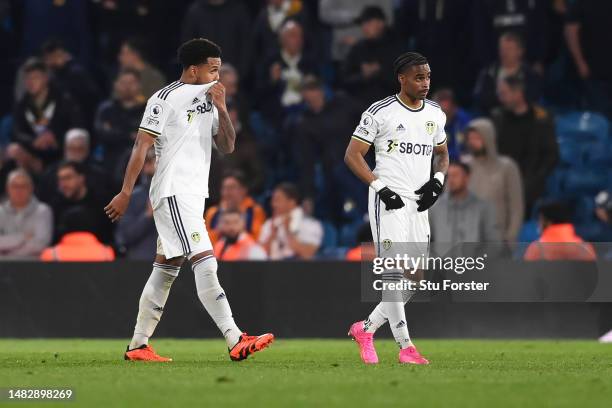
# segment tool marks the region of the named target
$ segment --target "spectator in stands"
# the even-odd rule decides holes
[[[393,74],[392,64],[395,59],[405,47],[401,46],[387,25],[385,14],[379,6],[369,6],[364,8],[357,21],[361,26],[363,34],[363,39],[359,41],[350,49],[342,68],[342,80],[345,87],[350,93],[361,101],[364,106],[390,94],[393,90],[398,88],[397,80]]]
[[[466,126],[472,118],[471,114],[459,106],[457,104],[453,91],[447,88],[443,88],[434,93],[432,99],[439,104],[446,115],[446,120],[445,131],[447,135],[447,142],[449,154],[451,160],[459,160],[462,153],[465,153],[463,134]]]
[[[330,27],[332,31],[331,36],[331,56],[334,61],[341,61],[345,59],[351,47],[362,38],[362,32],[356,21],[364,8],[373,4],[372,0],[319,0],[319,18],[322,23]],[[386,20],[390,26],[393,26],[394,20],[394,0],[379,0],[375,2],[384,12]]]
[[[430,211],[431,234],[434,241],[442,243],[485,242],[499,242],[501,238],[493,205],[479,198],[469,190],[470,169],[466,164],[454,161],[449,166],[446,184],[446,191]]]
[[[265,222],[262,228],[259,241],[266,250],[270,260],[293,259],[312,259],[323,241],[323,229],[320,222],[305,215],[300,205],[300,198],[297,188],[292,183],[281,183],[274,189],[271,200],[272,212],[272,217]]]
[[[94,79],[88,70],[78,62],[75,59],[60,40],[52,39],[45,42],[42,47],[42,56],[44,62],[51,74],[51,83],[59,89],[66,90],[80,106],[86,124],[90,124],[93,120],[93,116],[96,108],[100,100],[100,90]]]
[[[153,217],[153,211],[149,197],[149,192],[150,182],[155,172],[156,158],[154,149],[150,149],[147,154],[141,175],[145,175],[146,182],[138,185],[134,188],[130,202],[125,214],[119,221],[115,233],[115,241],[120,252],[125,254],[128,259],[141,260],[150,260],[157,248],[157,234]]]
[[[116,258],[112,248],[101,243],[96,236],[91,232],[95,227],[95,221],[87,210],[81,207],[74,207],[62,214],[58,224],[60,229],[60,240],[58,244],[47,248],[43,251],[40,257],[41,261],[53,261],[64,262],[68,261],[83,262],[95,262],[112,261]]]
[[[240,81],[241,77],[236,69],[232,64],[224,62],[219,70],[219,80],[225,87],[226,104],[231,105],[238,111],[240,123],[244,124],[248,124],[249,120],[249,105],[247,96],[242,91],[240,88]]]
[[[525,53],[526,59],[536,67],[540,73],[543,72],[543,64],[549,41],[549,10],[551,6],[550,1],[512,0],[503,1],[493,0],[473,0],[470,12],[471,19],[465,23],[473,26],[473,34],[474,41],[471,47],[472,50],[478,50],[476,54],[479,64],[483,65],[495,58],[495,52],[499,38],[508,32],[515,32],[522,38],[527,46]]]
[[[6,202],[0,205],[0,258],[6,257],[17,258],[37,258],[42,250],[51,243],[53,223],[53,218],[51,210],[47,205],[39,201],[33,194],[34,185],[32,179],[27,172],[21,169],[16,169],[9,174],[6,187],[8,198]]]
[[[260,149],[255,139],[248,126],[248,121],[244,122],[240,119],[240,115],[236,107],[233,103],[227,103],[228,113],[236,134],[236,140],[235,149],[232,154],[226,155],[219,153],[217,149],[213,148],[211,156],[211,162],[209,186],[210,202],[217,202],[219,199],[218,195],[221,188],[222,175],[232,171],[238,171],[244,174],[248,174],[248,179],[245,180],[247,189],[253,194],[261,193],[264,187],[265,175],[264,167],[261,156],[259,153]]]
[[[565,33],[567,44],[580,78],[585,81],[585,92],[587,108],[601,112],[612,118],[612,57],[609,52],[601,52],[609,47],[609,32],[610,16],[612,12],[612,2],[600,1],[576,0],[570,8],[565,29]]]
[[[214,245],[219,237],[220,218],[224,211],[231,208],[237,208],[241,210],[244,216],[245,224],[245,230],[256,239],[259,237],[262,226],[266,218],[264,210],[248,194],[248,190],[244,174],[238,171],[229,171],[223,178],[221,190],[221,200],[218,206],[210,207],[205,213],[205,219],[211,241]]]
[[[51,204],[54,213],[55,225],[55,231],[56,241],[61,235],[61,221],[67,218],[63,215],[75,208],[79,208],[87,214],[90,222],[87,223],[87,229],[82,229],[93,233],[103,242],[111,242],[111,235],[112,225],[102,210],[106,202],[106,197],[101,197],[95,189],[89,189],[87,185],[85,169],[83,164],[75,162],[63,162],[58,168],[57,172],[58,186],[60,194],[55,198]]]
[[[600,237],[600,241],[605,242],[612,242],[612,190],[604,190],[597,194],[595,198],[595,214],[597,219],[604,224],[604,228],[602,232],[602,236]],[[610,257],[612,260],[612,249],[610,252]]]
[[[520,171],[516,163],[510,158],[498,154],[495,129],[493,123],[488,119],[481,118],[471,121],[467,128],[467,146],[474,159],[470,163],[471,174],[469,184],[469,189],[482,199],[491,203],[494,207],[502,240],[512,243],[516,240],[524,219],[524,209],[523,188]]]
[[[309,16],[304,8],[302,0],[266,0],[266,6],[262,8],[254,23],[252,34],[252,62],[257,58],[268,58],[276,54],[280,51],[279,46],[279,33],[284,23],[288,20],[298,21],[301,27],[309,27]]]
[[[195,0],[188,8],[182,23],[181,38],[182,42],[201,37],[210,39],[220,46],[223,51],[223,60],[232,63],[242,75],[248,67],[248,48],[250,43],[251,23],[246,6],[242,1],[230,0]]]
[[[480,72],[474,91],[474,96],[476,107],[483,114],[488,115],[494,107],[500,106],[497,93],[497,85],[499,81],[507,77],[511,76],[520,78],[525,85],[525,91],[526,99],[530,102],[535,102],[540,98],[541,92],[541,77],[524,61],[524,47],[522,38],[515,33],[509,32],[502,35],[499,39],[499,55],[498,60],[485,68]]]
[[[26,95],[16,104],[13,116],[14,123],[13,142],[7,149],[8,158],[13,159],[20,166],[34,173],[40,173],[44,165],[60,158],[62,149],[63,136],[69,128],[78,127],[82,124],[82,118],[78,105],[67,95],[60,90],[50,86],[47,68],[40,60],[30,59],[24,66]]]
[[[219,227],[219,239],[214,246],[214,252],[216,259],[224,261],[257,260],[265,260],[267,255],[263,247],[256,242],[253,238],[245,229],[245,221],[243,212],[237,208],[229,208],[223,212],[220,218]]]
[[[156,92],[167,85],[166,80],[163,74],[149,62],[146,49],[146,41],[134,38],[124,42],[121,47],[118,56],[120,70],[130,69],[139,72],[140,91],[146,100]]]
[[[96,137],[98,142],[102,148],[104,158],[103,163],[106,170],[110,172],[117,167],[124,152],[132,148],[136,135],[138,127],[141,121],[145,107],[145,101],[141,93],[140,73],[133,69],[124,69],[118,75],[114,84],[114,97],[102,103],[98,109],[94,126]]]
[[[90,156],[90,133],[85,129],[74,128],[68,131],[65,136],[64,141],[64,152],[63,161],[80,163],[84,166],[88,187],[90,189],[96,189],[100,195],[108,196],[111,192],[111,181],[104,169]],[[51,165],[47,168],[38,183],[36,191],[38,196],[42,201],[47,202],[53,201],[53,197],[58,194],[57,171],[62,162]]]
[[[558,160],[559,155],[554,123],[551,115],[543,108],[528,101],[525,92],[524,83],[519,77],[504,77],[498,84],[498,95],[502,106],[493,111],[492,118],[496,127],[498,147],[500,154],[510,157],[519,165],[524,183],[526,207],[528,214],[535,202],[544,192],[547,177],[551,174]]]
[[[322,83],[315,76],[307,76],[304,80],[301,87],[302,96],[305,102],[305,109],[289,133],[295,135],[294,156],[298,166],[300,177],[300,190],[303,195],[302,207],[312,206],[315,201],[327,207],[323,212],[318,212],[318,216],[337,218],[342,211],[344,200],[338,187],[346,180],[337,178],[336,171],[337,166],[345,167],[343,158],[346,149],[347,137],[353,129],[354,123],[358,122],[361,113],[357,105],[351,100],[340,93],[326,98]],[[321,166],[321,171],[325,174],[323,191],[317,192],[315,168],[319,162]],[[323,196],[325,200],[315,200]]]
[[[546,260],[573,260],[592,261],[596,259],[596,255],[592,245],[584,242],[576,233],[573,225],[571,221],[571,214],[567,206],[561,202],[552,201],[542,204],[539,208],[538,224],[542,233],[538,241],[531,243],[525,252],[524,259],[529,261]]]
[[[304,37],[302,25],[293,20],[289,20],[281,27],[279,35],[281,48],[279,52],[261,66],[258,78],[260,104],[259,108],[266,117],[280,124],[282,113],[290,113],[296,110],[302,102],[302,97],[300,91],[300,85],[305,75],[310,74],[317,74],[317,63],[304,53]]]

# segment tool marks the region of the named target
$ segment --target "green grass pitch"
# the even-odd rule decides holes
[[[122,358],[126,340],[22,340],[0,339],[0,387],[69,387],[75,390],[75,400],[61,403],[45,402],[36,406],[97,407],[282,407],[478,407],[612,407],[612,346],[598,344],[594,341],[510,341],[466,340],[418,340],[420,351],[433,363],[428,366],[401,366],[396,363],[398,350],[391,340],[378,340],[376,344],[381,363],[375,367],[360,364],[356,345],[351,340],[278,340],[268,349],[242,362],[234,363],[229,360],[223,341],[159,339],[151,343],[160,354],[173,357],[175,361],[167,364],[126,363]],[[35,404],[5,402],[0,405],[22,407]]]

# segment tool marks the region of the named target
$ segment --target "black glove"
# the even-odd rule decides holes
[[[414,193],[422,196],[417,200],[418,207],[416,211],[421,212],[428,210],[436,202],[443,190],[443,186],[441,182],[436,178],[432,178],[421,187]]]
[[[387,187],[383,187],[378,193],[380,198],[385,204],[387,210],[392,210],[399,209],[405,206],[405,205],[400,196],[396,193]]]

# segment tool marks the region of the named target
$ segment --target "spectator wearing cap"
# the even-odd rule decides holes
[[[453,91],[447,88],[443,88],[434,93],[432,99],[439,104],[441,108],[446,115],[446,120],[445,131],[448,137],[447,142],[449,154],[451,160],[459,160],[465,149],[464,144],[464,137],[463,133],[467,125],[473,118],[471,114],[458,105]]]
[[[108,175],[100,165],[91,157],[91,138],[89,132],[85,129],[76,128],[68,130],[64,138],[64,142],[63,161],[81,163],[84,168],[89,189],[96,189],[101,195],[108,196],[111,192],[111,184]],[[36,189],[38,197],[45,202],[51,202],[58,193],[57,171],[62,162],[48,166],[38,183]]]
[[[262,228],[259,241],[266,250],[270,260],[295,259],[310,259],[314,257],[323,240],[323,228],[319,221],[306,215],[300,206],[300,197],[296,186],[290,183],[281,183],[274,189],[271,200],[272,212],[272,217],[265,222]]]
[[[244,216],[245,230],[256,239],[259,237],[262,226],[266,219],[265,211],[249,196],[245,178],[241,172],[237,171],[229,171],[223,178],[221,189],[221,200],[219,205],[210,207],[205,213],[205,219],[209,235],[213,244],[217,242],[219,235],[220,220],[224,211],[231,208],[236,208],[240,210]]]
[[[9,173],[6,188],[8,200],[0,205],[0,258],[9,257],[15,259],[37,258],[42,250],[51,243],[53,224],[53,216],[50,207],[39,201],[33,194],[33,181],[27,172],[22,169],[18,169]]]
[[[397,80],[393,74],[392,61],[401,52],[403,48],[387,25],[385,14],[379,6],[369,6],[364,8],[362,12],[356,21],[361,27],[363,38],[352,47],[342,65],[342,75],[341,80],[345,88],[352,95],[360,99],[364,106],[389,94],[394,89],[398,87]]]
[[[63,140],[62,136],[68,129],[81,126],[83,122],[80,110],[76,102],[62,90],[50,85],[48,71],[43,62],[37,59],[29,59],[24,66],[24,81],[26,92],[22,99],[17,102],[13,114],[14,125],[12,142],[7,149],[7,157],[15,161],[19,167],[22,167],[35,174],[40,173],[44,166],[60,158],[62,149]]]
[[[140,91],[146,101],[147,99],[162,88],[167,85],[164,75],[156,68],[151,64],[148,58],[146,42],[138,38],[132,38],[124,42],[121,46],[118,56],[119,66],[121,70],[129,69],[134,70],[139,73]]]
[[[286,133],[295,135],[294,156],[299,169],[300,178],[299,186],[303,196],[303,208],[309,207],[306,212],[313,213],[308,209],[317,202],[317,216],[339,220],[345,200],[362,201],[360,196],[366,197],[367,187],[346,172],[343,159],[346,147],[346,135],[350,134],[353,123],[359,120],[360,112],[358,105],[341,93],[332,94],[327,98],[322,84],[315,76],[306,76],[301,87],[302,97],[305,103],[305,110],[301,113],[294,126]],[[323,191],[317,191],[315,170],[317,163],[321,165],[322,172],[325,174]],[[350,184],[353,188],[348,189],[343,186],[351,181],[357,181]],[[367,212],[367,203],[360,209]],[[318,210],[320,206],[325,206],[322,212]]]
[[[483,69],[480,73],[477,80],[474,91],[474,99],[476,103],[476,107],[482,114],[487,115],[496,107],[500,104],[497,93],[497,85],[499,81],[511,76],[519,78],[525,85],[525,96],[527,101],[535,102],[541,97],[541,77],[525,62],[524,57],[525,52],[522,38],[517,33],[509,32],[502,35],[499,39],[499,52],[498,60]]]
[[[499,242],[501,238],[493,206],[489,203],[479,198],[468,189],[470,173],[469,167],[464,163],[453,161],[449,166],[446,184],[446,190],[435,205],[430,211],[430,220],[432,239],[437,242],[453,244],[467,242]]]
[[[81,207],[74,207],[63,213],[58,224],[60,227],[60,240],[56,245],[47,248],[41,253],[40,258],[42,261],[53,262],[103,262],[112,261],[116,258],[113,249],[109,246],[105,245],[99,241],[95,234],[91,232],[95,227],[95,221],[91,218],[91,214],[85,209]]]
[[[139,72],[133,69],[123,69],[118,75],[114,83],[114,96],[100,105],[97,112],[94,127],[96,138],[103,151],[103,165],[110,174],[116,168],[125,152],[132,148],[145,107],[145,101],[142,95],[140,76]]]
[[[593,261],[597,258],[594,249],[591,244],[585,242],[576,234],[574,226],[571,222],[571,214],[567,206],[561,202],[551,201],[543,204],[539,207],[538,216],[538,223],[542,233],[538,241],[531,243],[525,252],[524,259],[528,261],[549,260],[570,260]]]
[[[228,208],[220,217],[218,232],[219,230],[219,239],[214,246],[214,252],[215,256],[218,260],[225,261],[257,260],[265,260],[267,255],[263,247],[256,242],[253,238],[245,229],[245,221],[243,212],[237,208]]]

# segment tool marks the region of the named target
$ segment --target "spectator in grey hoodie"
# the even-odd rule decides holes
[[[469,190],[468,185],[470,177],[470,169],[466,164],[459,162],[451,162],[448,171],[446,186],[446,191],[435,206],[430,210],[430,222],[433,241],[444,243],[483,242],[499,242],[501,238],[498,227],[493,206],[489,203],[479,198]]]
[[[519,168],[510,157],[498,155],[496,133],[493,123],[489,119],[481,118],[470,122],[467,127],[467,146],[474,159],[470,162],[471,174],[469,187],[479,198],[491,202],[494,206],[498,223],[500,227],[502,239],[507,242],[515,242],[523,222],[525,205],[524,200],[523,185]]]
[[[52,212],[49,206],[39,201],[33,194],[33,182],[26,170],[18,169],[11,172],[7,179],[6,188],[8,200],[0,206],[0,257],[9,257],[15,259],[37,258],[43,249],[51,243],[53,223]]]

